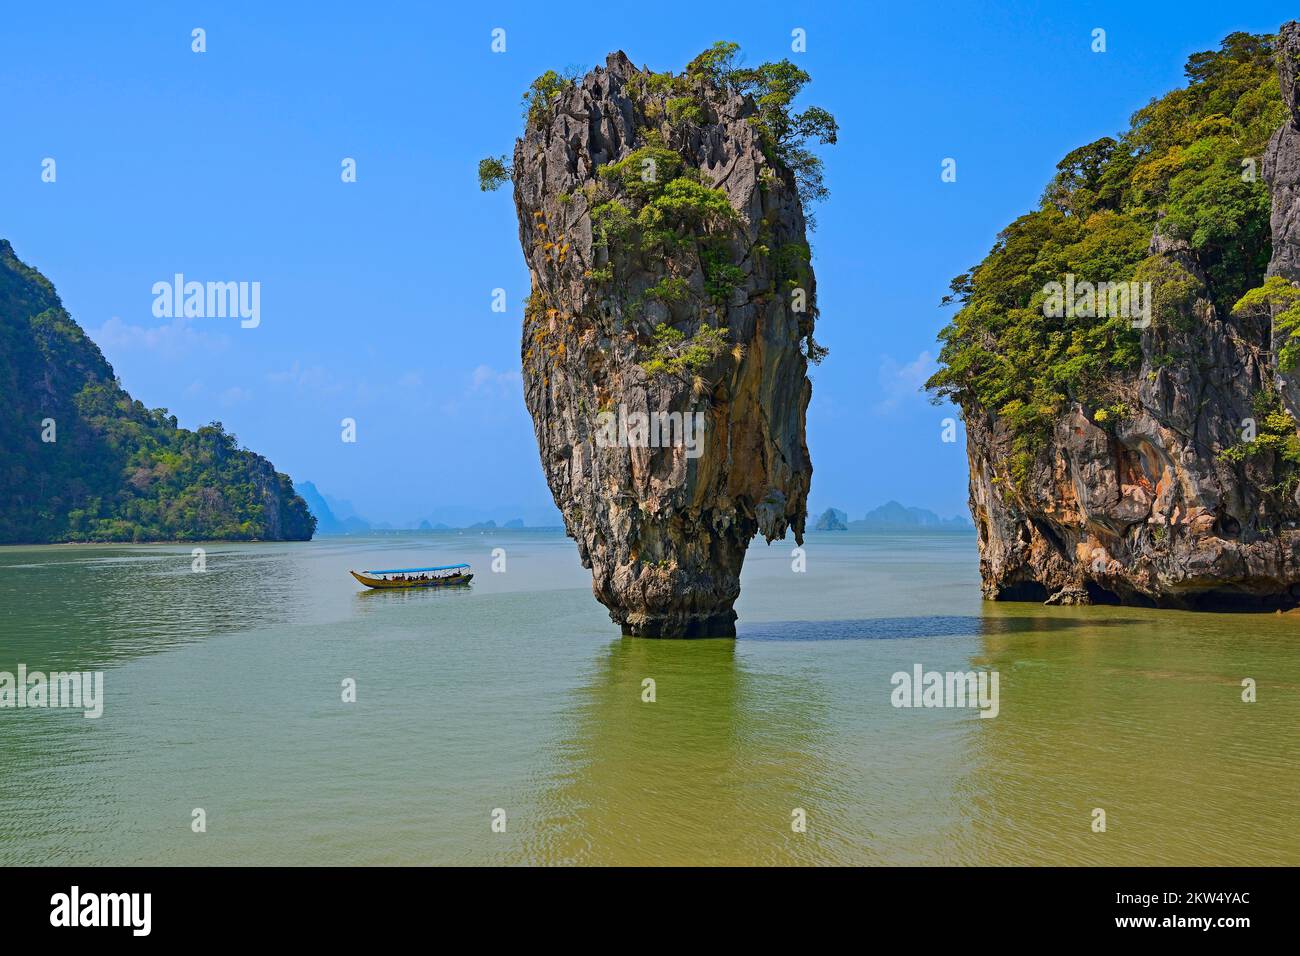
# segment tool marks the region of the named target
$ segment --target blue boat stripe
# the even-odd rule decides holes
[[[460,564],[455,565],[432,567],[378,570],[370,570],[359,572],[368,575],[421,572],[451,570],[469,568],[469,564]]]

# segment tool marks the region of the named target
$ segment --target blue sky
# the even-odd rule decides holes
[[[130,392],[151,407],[168,406],[188,428],[216,419],[290,475],[350,501],[370,519],[405,523],[454,504],[493,518],[554,518],[518,383],[520,320],[528,283],[509,191],[482,195],[474,182],[478,158],[510,151],[521,126],[519,96],[546,68],[591,67],[620,47],[637,63],[674,71],[716,39],[739,41],[750,64],[790,55],[814,77],[804,101],[831,109],[841,125],[840,143],[823,150],[831,198],[819,207],[813,242],[822,316],[818,336],[832,354],[814,373],[808,435],[815,470],[811,509],[837,506],[856,516],[891,498],[951,515],[966,510],[965,445],[940,442],[941,421],[952,410],[934,407],[916,390],[932,368],[947,281],[984,257],[1000,228],[1035,204],[1058,159],[1072,148],[1123,128],[1134,109],[1181,83],[1184,59],[1234,31],[1271,32],[1296,13],[1282,3],[1036,4],[883,5],[848,3],[710,5],[661,2],[566,16],[556,4],[144,3],[83,3],[7,7],[0,47],[6,117],[0,159],[0,234],[54,282],[70,312],[96,339]],[[262,324],[243,330],[235,319],[155,319],[151,287],[180,271],[192,279],[260,281]],[[358,182],[340,182],[342,158],[356,158]],[[339,440],[343,417],[357,419],[357,443]],[[491,289],[508,292],[508,312],[491,312]],[[790,53],[791,30],[807,32],[807,53]],[[940,182],[941,161],[957,159],[957,182]],[[506,29],[507,53],[489,50],[494,27]],[[206,29],[207,53],[190,51],[194,27]],[[1106,29],[1107,52],[1090,52],[1095,27]],[[57,182],[40,181],[45,157],[57,162]]]

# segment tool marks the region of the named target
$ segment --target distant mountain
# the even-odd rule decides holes
[[[328,494],[323,494],[322,497],[335,517],[341,522],[346,522],[350,519],[354,519],[367,527],[371,526],[370,522],[360,515],[350,501],[338,498]]]
[[[331,533],[326,529],[336,522],[334,515],[312,481],[304,481],[297,484],[297,489],[311,513],[317,520],[317,533]]]
[[[219,421],[188,431],[164,408],[150,409],[125,391],[103,353],[65,309],[50,280],[18,259],[8,241],[0,239],[0,456],[0,544],[97,541],[310,540],[315,522],[290,478],[257,453],[241,448]]]
[[[341,519],[331,506],[330,502],[338,500],[321,493],[312,481],[303,481],[299,487],[299,491],[317,522],[316,533],[320,535],[357,534],[371,530],[370,524],[352,513]],[[351,505],[345,501],[339,503],[351,512]]]
[[[892,500],[867,513],[863,519],[849,520],[847,513],[837,508],[826,508],[813,525],[813,531],[937,531],[968,531],[973,529],[973,524],[964,515],[946,519],[927,509],[906,506]]]
[[[311,481],[301,482],[300,490],[312,515],[317,519],[317,534],[327,535],[344,534],[359,534],[371,531],[423,531],[521,529],[532,527],[552,527],[553,525],[528,525],[523,517],[514,517],[499,525],[493,519],[481,520],[484,512],[461,506],[439,506],[423,518],[395,524],[388,522],[371,522],[359,515],[351,502],[323,492]],[[433,519],[436,514],[450,514],[460,516],[455,524]],[[496,508],[499,515],[505,508]]]
[[[814,531],[843,531],[848,529],[848,514],[835,508],[828,508],[820,517],[815,524]]]
[[[892,500],[867,513],[864,519],[848,522],[850,530],[897,531],[953,531],[970,530],[973,526],[969,519],[962,516],[944,519],[928,509],[904,506],[898,502]]]

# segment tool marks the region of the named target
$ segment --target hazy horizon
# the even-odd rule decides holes
[[[558,509],[548,500],[546,509],[527,505],[494,504],[471,506],[453,502],[431,505],[414,515],[405,515],[395,519],[375,517],[348,499],[341,499],[312,479],[306,477],[297,485],[309,484],[319,493],[335,518],[341,521],[354,516],[374,525],[388,524],[393,527],[375,530],[417,530],[411,526],[425,520],[433,524],[444,523],[454,530],[493,520],[499,526],[513,519],[523,520],[526,527],[563,527],[563,519]],[[970,521],[969,512],[965,509],[954,514],[945,514],[903,501],[892,499],[859,509],[847,508],[835,504],[809,505],[808,528],[812,529],[817,520],[827,509],[835,508],[848,514],[849,520],[859,520],[872,511],[891,504],[899,504],[906,508],[922,508],[931,512],[941,519],[959,518]]]

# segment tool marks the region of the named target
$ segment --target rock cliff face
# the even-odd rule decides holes
[[[1149,252],[1181,265],[1200,284],[1186,323],[1156,322],[1141,332],[1141,368],[1113,385],[1129,411],[1119,422],[1107,422],[1082,402],[1069,403],[1022,482],[1012,481],[1006,465],[1014,453],[1007,421],[965,402],[972,513],[977,527],[983,588],[986,598],[1071,603],[1116,602],[1196,609],[1290,607],[1300,604],[1300,507],[1294,485],[1278,490],[1278,459],[1269,451],[1234,462],[1222,457],[1260,417],[1256,401],[1261,391],[1279,391],[1285,413],[1300,414],[1300,392],[1279,374],[1268,316],[1235,315],[1213,305],[1213,281],[1189,243],[1165,238],[1158,225]],[[1262,165],[1271,200],[1272,258],[1268,273],[1300,280],[1300,27],[1289,23],[1277,38],[1277,60],[1287,118],[1269,143]]]
[[[1273,239],[1273,253],[1269,268],[1269,275],[1281,275],[1292,280],[1300,278],[1300,24],[1292,22],[1283,26],[1278,36],[1277,57],[1279,83],[1286,110],[1285,120],[1273,136],[1264,158],[1264,176],[1269,186],[1272,205],[1270,225]]]
[[[812,469],[805,438],[805,413],[811,392],[805,360],[815,313],[815,284],[807,262],[805,220],[792,172],[763,147],[750,121],[755,105],[748,99],[695,77],[688,92],[664,88],[620,53],[558,94],[555,103],[534,113],[514,151],[513,184],[522,245],[532,277],[522,343],[524,389],[549,487],[593,579],[593,593],[628,634],[651,636],[732,635],[745,548],[757,533],[770,542],[790,529],[801,544]]]

